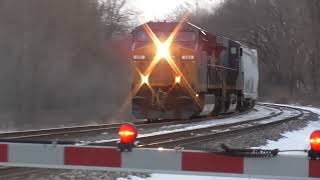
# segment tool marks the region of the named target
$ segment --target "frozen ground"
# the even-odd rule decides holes
[[[309,138],[312,132],[316,130],[320,130],[320,121],[315,121],[317,122],[310,122],[306,128],[299,130],[282,134],[283,138],[277,141],[272,141],[268,140],[268,144],[265,146],[260,147],[262,148],[269,149],[273,149],[277,148],[281,150],[302,150],[309,149]],[[290,154],[306,154],[303,152],[299,151],[295,151],[293,152],[285,152],[283,153]]]
[[[266,146],[262,146],[262,148],[271,148],[269,149],[277,148],[281,150],[302,150],[309,149],[309,138],[312,132],[316,130],[320,130],[320,121],[311,121],[313,122],[309,122],[308,126],[300,130],[289,132],[282,134],[283,138],[277,141],[272,141],[268,140],[268,144]],[[291,107],[299,108],[301,109],[308,110],[319,115],[319,120],[320,118],[320,108],[308,107],[292,105]],[[298,151],[294,152],[285,152],[283,153],[290,154],[304,154],[304,152]]]

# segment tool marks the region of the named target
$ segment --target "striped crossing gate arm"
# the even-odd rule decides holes
[[[183,174],[214,175],[225,176],[254,177],[274,177],[282,179],[297,179],[320,178],[320,160],[309,160],[307,155],[279,155],[275,157],[260,158],[237,157],[198,151],[184,151],[135,148],[130,152],[121,152],[115,147],[74,146],[65,145],[43,144],[4,143],[3,142],[0,146],[0,165],[19,167],[34,167],[49,168],[72,169],[103,170],[101,171],[130,171],[153,172]]]
[[[8,144],[0,144],[0,162],[8,162]]]

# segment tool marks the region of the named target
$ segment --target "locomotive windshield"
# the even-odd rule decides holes
[[[175,41],[180,42],[194,42],[196,39],[196,34],[193,32],[181,32],[177,33],[177,34],[175,38]]]
[[[194,42],[196,39],[196,33],[194,32],[180,32],[176,34],[174,42]],[[151,40],[149,36],[146,32],[142,31],[138,31],[140,32],[137,32],[135,37],[135,41],[143,42],[147,42],[151,41]],[[167,39],[171,32],[162,32],[159,31],[155,32],[155,34],[160,40],[164,40]]]

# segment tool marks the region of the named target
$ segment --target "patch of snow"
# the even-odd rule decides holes
[[[303,128],[303,129],[290,132],[287,132],[281,135],[284,137],[278,140],[279,141],[274,141],[268,140],[267,145],[258,148],[271,149],[288,150],[305,150],[310,148],[309,143],[309,138],[312,132],[320,129],[320,121],[313,121],[315,122],[310,122],[307,127]],[[307,154],[304,152],[299,151],[296,151],[292,152],[284,152],[281,154]]]

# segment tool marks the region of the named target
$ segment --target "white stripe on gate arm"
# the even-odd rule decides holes
[[[308,158],[305,157],[307,156],[299,155],[294,156],[286,155],[282,155],[280,156],[273,157],[267,158],[250,158],[246,157],[244,160],[244,174],[260,175],[277,176],[281,176],[302,177],[308,177],[309,172],[308,170],[309,162]]]
[[[161,151],[153,149],[133,149],[132,152],[126,152],[122,153],[122,168],[140,169],[159,170],[180,171],[182,170],[181,165],[182,158],[180,157],[182,156],[181,152],[178,152],[174,150],[161,150]]]
[[[9,144],[8,151],[8,161],[11,163],[28,164],[59,165],[63,165],[64,163],[64,147],[50,144],[23,144],[18,143],[16,144]]]

